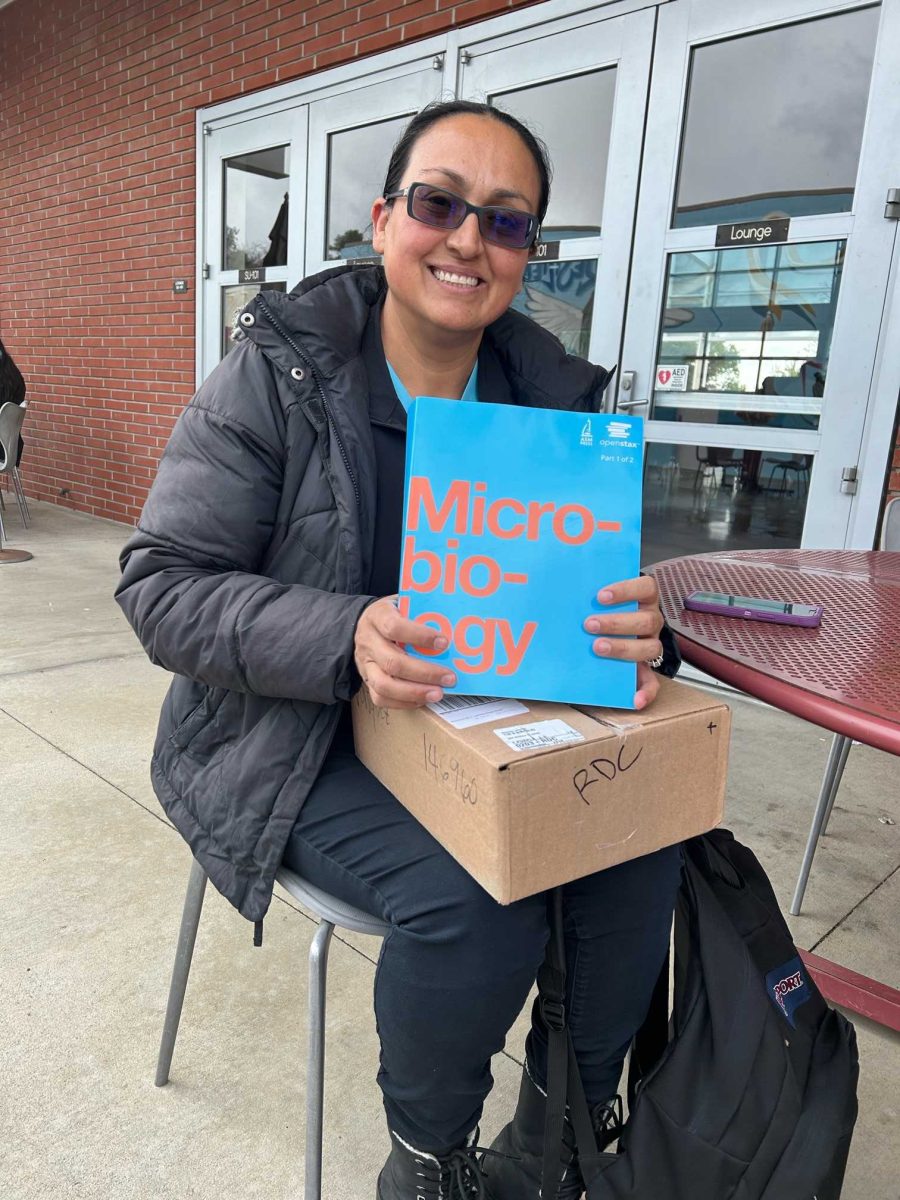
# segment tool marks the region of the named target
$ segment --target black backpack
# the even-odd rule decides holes
[[[683,880],[675,916],[674,1012],[668,1021],[669,964],[665,964],[648,1017],[632,1048],[629,1114],[614,1154],[599,1152],[568,1035],[563,1004],[565,973],[561,933],[561,891],[555,892],[553,934],[538,986],[550,1044],[543,1196],[556,1195],[563,1113],[568,1099],[588,1200],[838,1200],[857,1111],[858,1056],[853,1025],[826,1004],[799,957],[766,875],[754,855],[723,829],[685,842]]]

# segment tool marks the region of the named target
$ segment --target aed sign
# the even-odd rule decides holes
[[[759,245],[785,242],[788,238],[790,218],[777,218],[763,221],[753,221],[729,223],[717,226],[715,247]]]
[[[672,391],[683,392],[687,390],[688,378],[688,365],[661,365],[657,367],[654,386],[656,391]]]

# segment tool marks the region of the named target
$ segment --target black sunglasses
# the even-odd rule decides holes
[[[386,195],[385,199],[390,201],[406,195],[408,215],[417,221],[436,228],[455,229],[461,226],[470,213],[476,214],[481,235],[486,241],[510,249],[524,249],[531,246],[538,234],[538,218],[531,213],[506,207],[473,205],[453,192],[420,182],[414,182],[406,188]]]

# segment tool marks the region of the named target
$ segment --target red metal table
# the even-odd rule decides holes
[[[900,756],[900,675],[896,648],[900,618],[900,553],[880,551],[760,550],[706,554],[666,560],[645,569],[658,580],[663,613],[677,636],[685,660],[717,679],[836,733],[791,910],[798,913],[816,844],[829,816],[851,739]],[[682,597],[695,589],[823,604],[825,612],[821,625],[813,629],[737,619],[685,610]],[[804,958],[827,997],[900,1031],[900,992],[804,952]]]

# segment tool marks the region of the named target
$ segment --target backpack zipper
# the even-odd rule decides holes
[[[311,359],[277,319],[265,301],[258,294],[256,303],[264,312],[273,327],[310,370],[318,391],[329,426],[333,433],[353,489],[358,511],[361,511],[361,499],[357,481],[352,469],[350,461],[328,403],[325,391]]]

